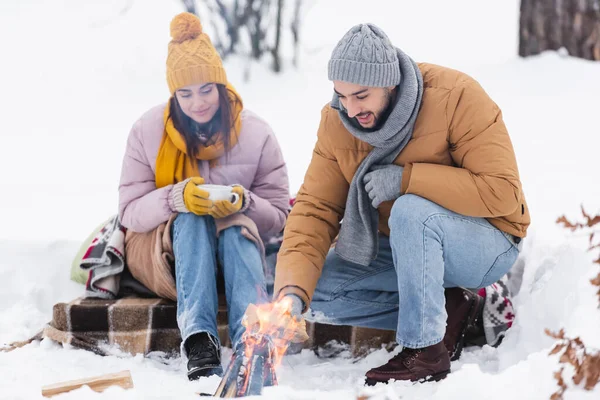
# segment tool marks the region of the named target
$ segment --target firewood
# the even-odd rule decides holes
[[[230,362],[224,374],[220,384],[213,396],[217,398],[233,398],[257,395],[261,394],[263,387],[272,386],[277,385],[274,362],[275,352],[271,339],[266,336],[254,336],[242,343],[235,349]]]
[[[126,370],[120,372],[75,380],[57,383],[42,387],[42,395],[45,397],[50,397],[77,389],[85,385],[89,386],[94,392],[102,392],[107,388],[115,385],[127,389],[133,388],[133,382],[131,376],[130,371]]]

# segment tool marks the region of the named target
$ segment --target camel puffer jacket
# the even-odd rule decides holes
[[[393,163],[404,167],[401,193],[418,195],[462,215],[485,218],[498,229],[520,238],[525,237],[530,217],[521,184],[514,150],[499,108],[473,78],[458,71],[435,65],[421,63],[419,67],[423,75],[424,87],[423,99],[411,140]],[[278,257],[275,293],[293,293],[298,295],[309,305],[326,257],[334,238],[338,235],[350,184],[357,169],[372,148],[368,143],[358,140],[344,126],[337,111],[326,105],[322,110],[321,120],[312,159],[286,226],[283,244]],[[388,220],[393,202],[383,202],[379,208],[379,231],[389,236]]]

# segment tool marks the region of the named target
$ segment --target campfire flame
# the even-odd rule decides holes
[[[274,302],[258,305],[249,305],[242,323],[246,330],[242,338],[242,342],[236,347],[230,363],[216,392],[214,397],[237,397],[260,394],[263,386],[277,385],[275,369],[280,363],[291,342],[307,340],[306,332],[303,325],[304,321],[291,315],[292,301],[285,297]]]
[[[246,349],[246,355],[251,355],[254,347],[256,343],[262,341],[265,336],[272,341],[276,353],[274,363],[275,367],[279,366],[281,360],[287,349],[292,341],[296,341],[299,331],[305,331],[305,329],[301,328],[302,320],[291,316],[292,302],[289,297],[284,297],[274,302],[258,305],[250,305],[246,313],[246,318],[241,322],[246,329],[243,339]]]

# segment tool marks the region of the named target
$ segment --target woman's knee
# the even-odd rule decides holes
[[[243,234],[241,227],[237,226],[233,226],[223,230],[219,234],[219,240],[226,244],[229,249],[236,249],[240,252],[244,252],[246,253],[250,251],[254,252],[255,250],[258,254],[258,248],[256,244],[251,240]]]
[[[175,219],[174,224],[174,229],[181,231],[183,230],[200,233],[208,231],[214,224],[212,217],[203,215],[198,215],[191,213],[179,213]]]
[[[240,264],[244,264],[249,268],[256,271],[263,271],[263,258],[258,245],[255,241],[245,235],[240,226],[234,226],[221,231],[219,235],[219,247],[225,260],[229,259],[231,265],[224,266],[224,268],[235,266],[235,268],[241,268]],[[244,260],[244,262],[231,262],[233,260]]]

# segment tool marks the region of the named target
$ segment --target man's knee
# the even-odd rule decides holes
[[[388,224],[392,231],[396,231],[410,228],[411,224],[416,222],[420,223],[424,223],[430,216],[441,213],[445,211],[442,207],[435,203],[420,196],[408,194],[399,197],[394,203],[391,212]]]
[[[340,276],[339,272],[340,265],[343,261],[336,255],[334,250],[330,250],[324,263],[321,275],[316,285],[313,297],[313,301],[330,301],[334,296],[334,289],[342,283],[338,276]]]
[[[330,301],[333,297],[333,293],[331,287],[331,283],[326,276],[321,276],[318,281],[313,294],[312,301],[320,302],[321,301]]]

